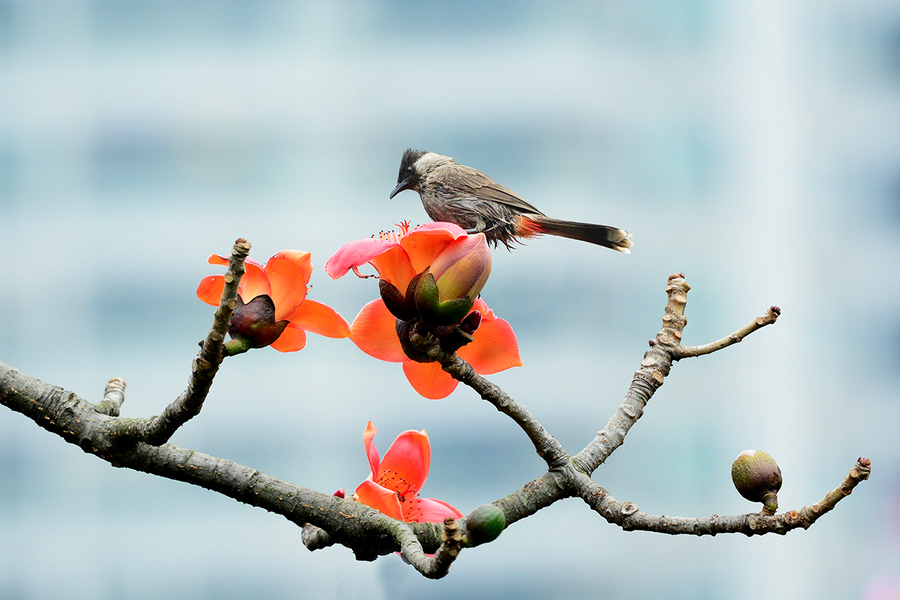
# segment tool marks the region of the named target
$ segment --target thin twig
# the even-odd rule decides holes
[[[438,579],[447,575],[452,564],[461,551],[462,545],[462,537],[457,521],[450,516],[444,519],[441,543],[433,557],[425,554],[419,541],[408,527],[398,528],[398,541],[401,546],[401,554],[414,568],[427,578]]]
[[[748,335],[761,328],[775,323],[778,317],[781,313],[781,309],[776,306],[771,306],[765,314],[755,319],[750,323],[728,336],[714,342],[699,346],[679,346],[677,353],[676,360],[684,358],[700,356],[714,352],[740,342]]]
[[[112,417],[119,417],[121,405],[124,403],[124,391],[126,387],[126,382],[122,379],[117,377],[110,380],[105,388],[103,400],[95,406],[97,411]]]
[[[870,459],[860,458],[848,476],[836,489],[830,492],[819,502],[801,509],[774,515],[755,513],[732,516],[713,515],[701,518],[693,518],[658,515],[641,512],[635,503],[619,501],[585,475],[581,475],[580,497],[594,510],[609,522],[629,531],[638,530],[669,534],[715,535],[722,533],[742,533],[749,536],[770,533],[784,534],[796,528],[807,528],[820,517],[833,508],[842,499],[847,496],[857,484],[868,478],[871,468]]]

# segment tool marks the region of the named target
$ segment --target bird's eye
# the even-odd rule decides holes
[[[405,171],[407,174],[411,174],[414,170],[412,165],[406,167]]]

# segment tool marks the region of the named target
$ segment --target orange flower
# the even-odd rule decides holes
[[[419,394],[430,399],[443,399],[454,391],[459,383],[445,372],[437,362],[417,362],[408,358],[402,348],[396,332],[396,319],[388,310],[380,298],[365,305],[352,324],[350,338],[362,351],[378,359],[390,362],[400,362],[408,381]],[[457,354],[471,365],[477,373],[487,375],[522,365],[515,335],[508,322],[495,316],[480,297],[475,302],[473,310],[482,313],[482,323],[473,335],[473,342],[457,350]]]
[[[410,430],[399,434],[381,461],[373,440],[377,430],[370,420],[363,435],[363,440],[371,471],[366,481],[359,485],[354,496],[356,500],[395,519],[407,522],[442,522],[446,517],[461,518],[463,513],[444,501],[417,496],[427,478],[430,466],[430,445],[426,432]]]
[[[269,296],[274,304],[274,321],[288,321],[282,333],[270,346],[281,352],[299,351],[306,345],[306,331],[334,338],[348,337],[350,333],[349,325],[335,310],[323,304],[306,298],[312,267],[309,253],[291,250],[284,250],[270,258],[264,267],[251,259],[245,260],[245,273],[241,280],[238,292],[242,302],[249,304],[256,296]],[[197,295],[203,301],[216,307],[219,303],[224,285],[223,275],[204,277],[197,290]],[[228,258],[213,254],[207,260],[211,264],[228,266]]]
[[[447,223],[430,223],[410,230],[405,222],[400,227],[400,234],[383,234],[378,238],[355,241],[345,245],[326,263],[325,269],[335,280],[352,269],[358,274],[357,268],[367,262],[374,266],[380,277],[390,283],[403,293],[415,275],[424,271],[434,264],[442,264],[441,255],[444,251],[455,252],[462,246],[456,241],[468,235],[458,225]],[[400,362],[407,378],[417,392],[428,399],[440,399],[449,395],[459,384],[435,362],[419,362],[411,360],[403,350],[397,332],[397,319],[388,309],[383,300],[379,298],[364,306],[351,326],[350,339],[363,351],[376,358],[390,362]],[[481,314],[481,323],[473,335],[473,341],[457,350],[458,355],[469,363],[479,374],[492,374],[521,364],[516,337],[508,322],[495,316],[482,299],[477,298],[472,308]]]

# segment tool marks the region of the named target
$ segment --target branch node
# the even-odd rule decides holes
[[[104,391],[104,396],[102,401],[96,405],[96,410],[101,413],[109,416],[118,417],[120,413],[121,406],[124,402],[124,391],[126,387],[126,383],[122,378],[115,377],[109,381]]]

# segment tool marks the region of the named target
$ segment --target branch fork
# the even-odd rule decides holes
[[[194,361],[186,390],[167,406],[159,416],[143,419],[127,419],[119,416],[126,383],[118,378],[110,380],[100,401],[95,404],[26,375],[0,361],[0,403],[29,417],[42,427],[115,465],[191,483],[276,513],[303,527],[302,540],[309,550],[340,544],[351,548],[359,560],[371,560],[397,550],[423,577],[443,578],[467,541],[461,532],[466,521],[449,518],[443,523],[402,523],[364,505],[283,482],[251,468],[166,443],[176,431],[200,412],[224,355],[223,348],[250,244],[241,238],[234,244],[222,295],[212,327]],[[619,501],[592,479],[592,474],[620,446],[678,360],[706,355],[732,346],[763,327],[774,324],[782,311],[774,306],[742,328],[717,341],[698,346],[684,346],[680,343],[687,321],[684,314],[690,287],[680,272],[669,276],[666,286],[667,301],[659,333],[651,340],[621,404],[606,424],[582,450],[572,457],[525,407],[479,374],[455,353],[444,350],[434,336],[409,336],[416,349],[439,363],[445,372],[469,387],[520,427],[548,467],[543,475],[493,503],[505,519],[497,531],[564,498],[577,497],[607,521],[624,529],[695,535],[784,533],[797,528],[808,528],[870,475],[872,462],[861,457],[842,483],[817,503],[777,515],[753,513],[729,517],[714,515],[701,518],[670,517],[641,512],[635,503]]]

